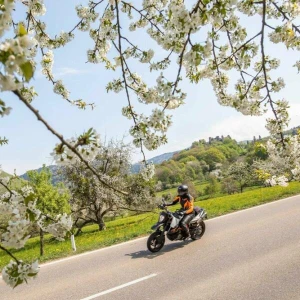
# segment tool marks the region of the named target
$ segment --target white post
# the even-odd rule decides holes
[[[71,243],[73,251],[76,251],[76,247],[75,238],[73,234],[71,236]]]

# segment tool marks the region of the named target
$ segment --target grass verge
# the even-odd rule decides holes
[[[156,212],[121,218],[114,221],[107,222],[107,231],[98,232],[96,225],[88,226],[83,229],[83,234],[76,237],[77,254],[90,250],[98,249],[146,235],[151,232],[150,227],[157,221],[158,211]],[[242,193],[205,200],[196,202],[195,204],[204,208],[208,214],[208,218],[211,218],[229,213],[235,211],[244,209],[298,194],[300,194],[300,182],[293,182],[287,187],[278,187],[260,188]],[[45,235],[45,255],[42,257],[39,256],[39,237],[33,238],[28,241],[24,249],[16,250],[11,251],[20,259],[31,262],[34,258],[38,258],[40,262],[66,257],[74,254],[69,240],[63,242],[59,242],[52,239],[50,235]],[[4,252],[0,252],[0,269],[9,262],[10,258]],[[179,208],[175,206],[174,209]]]

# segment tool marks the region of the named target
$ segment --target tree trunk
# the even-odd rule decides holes
[[[82,228],[86,225],[92,223],[94,224],[95,222],[91,220],[85,220],[84,222],[79,225],[75,224],[76,227],[77,225],[77,231],[75,235],[76,236],[82,233]]]
[[[42,229],[40,227],[40,256],[43,256],[44,254],[44,233]]]
[[[103,220],[103,218],[100,218],[98,222],[99,230],[99,231],[106,230],[106,226]]]
[[[240,190],[242,194],[243,192],[243,185],[240,185]]]
[[[82,227],[78,228],[75,234],[75,236],[77,236],[82,233],[82,228],[80,228]]]

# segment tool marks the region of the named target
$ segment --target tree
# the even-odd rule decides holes
[[[229,195],[234,193],[238,191],[239,189],[237,184],[235,180],[231,177],[225,177],[227,178],[223,178],[221,182],[221,188],[222,192],[226,193],[230,194]]]
[[[35,193],[37,200],[36,207],[43,213],[53,218],[57,215],[63,213],[70,214],[71,211],[69,202],[70,198],[70,194],[68,190],[64,186],[61,182],[56,186],[51,185],[52,179],[51,171],[44,166],[41,172],[33,171],[28,171],[27,174],[29,179],[29,183],[32,187]],[[40,226],[40,255],[43,256],[44,254],[44,230]]]
[[[158,192],[162,191],[163,189],[163,183],[160,181],[158,181],[155,186],[155,191]]]
[[[253,164],[254,161],[259,160],[266,160],[268,157],[268,153],[266,147],[261,143],[255,143],[251,150],[251,151],[248,152],[247,157],[247,162],[251,164]]]
[[[200,161],[205,161],[209,166],[209,170],[211,171],[215,169],[216,163],[222,163],[226,159],[224,155],[221,151],[214,147],[212,147],[207,150],[202,152],[197,155],[197,159]]]
[[[130,157],[132,149],[130,145],[125,144],[121,141],[117,142],[111,141],[104,145],[100,148],[98,153],[92,164],[98,174],[107,180],[111,180],[114,185],[118,185],[121,188],[130,187],[130,192],[128,196],[123,196],[107,187],[97,180],[96,176],[86,168],[84,164],[79,162],[65,167],[61,170],[64,179],[71,192],[72,196],[71,202],[75,226],[81,231],[82,227],[88,224],[97,224],[100,231],[106,229],[104,217],[112,212],[117,212],[125,209],[136,210],[145,210],[150,209],[151,204],[154,199],[154,183],[146,181],[139,175],[130,174]]]
[[[220,184],[215,176],[211,175],[209,175],[208,178],[208,185],[205,187],[204,192],[205,194],[210,196],[211,197],[216,194],[220,191]]]
[[[170,182],[170,178],[172,174],[172,171],[166,166],[161,166],[156,169],[156,175],[157,179],[165,184]]]
[[[229,166],[229,168],[227,174],[232,177],[232,178],[238,182],[241,194],[243,192],[243,188],[253,180],[253,176],[252,171],[250,167],[247,163],[241,162],[237,162]]]
[[[193,180],[197,179],[196,178],[196,174],[195,171],[192,167],[191,165],[187,164],[185,167],[185,175],[186,179]]]
[[[48,123],[46,119],[35,107],[32,103],[37,94],[33,85],[33,78],[39,58],[38,53],[42,53],[41,63],[42,73],[53,87],[53,91],[71,104],[83,109],[95,106],[87,101],[70,99],[70,93],[62,81],[54,76],[52,70],[55,51],[71,43],[78,31],[88,32],[92,40],[91,50],[87,50],[87,62],[95,64],[102,64],[108,70],[116,71],[118,75],[115,79],[107,83],[106,90],[110,92],[124,92],[126,103],[122,110],[122,114],[131,120],[133,125],[130,131],[134,143],[144,155],[144,149],[153,150],[167,142],[166,130],[171,126],[171,117],[166,110],[180,108],[187,96],[180,86],[183,76],[195,84],[204,79],[210,79],[218,101],[222,105],[232,107],[245,115],[261,115],[268,109],[273,115],[265,122],[272,138],[272,146],[267,147],[268,153],[278,157],[283,153],[290,164],[288,168],[295,179],[300,177],[300,157],[294,160],[299,141],[295,138],[284,137],[283,132],[288,124],[288,102],[273,96],[285,86],[283,78],[274,78],[273,70],[279,67],[279,59],[270,56],[268,52],[271,47],[276,49],[276,44],[282,44],[288,49],[299,50],[300,30],[298,23],[300,12],[298,1],[233,1],[229,0],[207,1],[162,0],[126,2],[122,0],[89,1],[86,6],[79,5],[75,8],[79,19],[69,30],[56,34],[39,18],[46,13],[46,7],[43,0],[20,1],[16,6],[15,0],[2,0],[0,14],[1,59],[0,90],[10,92],[32,112],[37,118],[59,141],[53,151],[53,156],[57,164],[83,163],[102,185],[125,197],[129,191],[120,190],[111,178],[102,177],[91,163],[97,154],[100,141],[98,133],[92,128],[75,138],[67,139]],[[156,85],[150,87],[144,78],[137,74],[133,61],[144,65],[136,68],[147,75],[150,69],[156,78]],[[157,43],[155,50],[146,48],[145,37],[137,37],[133,32],[137,30],[142,31]],[[155,107],[149,115],[134,109],[144,105],[132,105],[136,101],[145,104],[153,104]],[[7,116],[11,110],[6,101],[0,100],[0,116]],[[144,168],[144,175],[154,174],[153,166],[149,165]],[[251,24],[251,31],[244,27],[244,20],[249,20]],[[296,60],[294,65],[299,72],[300,62]],[[238,78],[235,83],[229,82],[229,77]],[[0,138],[0,144],[5,144],[5,139]],[[164,58],[158,57],[163,52]],[[174,65],[177,71],[173,72]]]

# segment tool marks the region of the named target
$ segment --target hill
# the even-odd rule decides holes
[[[175,154],[179,152],[180,151],[174,151],[176,152],[172,152],[161,154],[163,155],[156,156],[146,161],[149,163],[152,163],[156,165],[158,165],[165,161],[167,161],[172,158]],[[131,172],[134,173],[138,173],[140,171],[142,164],[140,163],[136,163],[132,165]]]
[[[254,143],[247,143],[249,144],[239,143],[230,137],[218,136],[214,138],[210,137],[208,141],[202,140],[193,142],[190,148],[180,151],[173,155],[172,159],[163,162],[156,167],[156,176],[158,181],[162,182],[162,189],[170,188],[186,181],[196,181],[203,182],[210,173],[215,171],[240,159],[247,159],[247,155],[254,149]],[[253,155],[256,155],[255,150]]]

